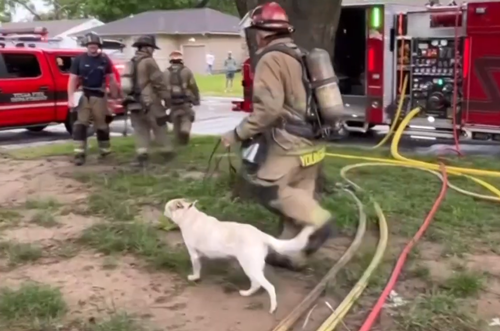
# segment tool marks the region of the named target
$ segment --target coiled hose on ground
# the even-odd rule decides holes
[[[386,136],[375,148],[382,146],[394,132],[394,137],[391,146],[392,159],[368,157],[336,153],[327,153],[327,157],[333,157],[361,161],[362,163],[352,164],[341,169],[341,178],[358,191],[362,191],[362,188],[347,177],[347,173],[351,170],[362,167],[394,166],[411,168],[429,172],[437,176],[442,182],[442,189],[431,210],[419,230],[405,248],[399,258],[388,282],[380,297],[359,331],[366,331],[370,330],[381,310],[390,292],[394,288],[407,256],[411,249],[423,235],[431,223],[433,217],[445,195],[448,187],[462,194],[477,198],[496,202],[500,201],[500,190],[486,181],[473,176],[500,177],[500,172],[470,168],[455,167],[409,159],[401,155],[398,150],[398,145],[404,130],[409,123],[419,112],[419,108],[413,109],[403,120],[395,132],[395,123],[401,112],[403,98],[401,98],[395,118]],[[358,282],[334,311],[316,331],[333,331],[347,314],[354,303],[360,297],[367,285],[371,276],[382,260],[388,241],[388,226],[382,210],[376,201],[371,197],[371,202],[374,206],[378,217],[380,237],[374,257]],[[316,287],[273,331],[288,331],[313,304],[327,285],[344,265],[350,260],[360,245],[366,229],[366,219],[361,202],[352,192],[348,191],[354,198],[359,207],[360,219],[355,239],[349,248]],[[447,174],[465,177],[482,186],[494,195],[484,195],[462,189],[448,182]],[[408,82],[406,76],[403,86]]]

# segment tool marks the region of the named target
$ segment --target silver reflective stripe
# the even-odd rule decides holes
[[[84,153],[85,151],[85,149],[78,148],[74,148],[74,152],[77,153]]]
[[[255,143],[246,148],[242,149],[242,156],[243,160],[244,160],[251,163],[256,163],[256,161],[255,159],[260,147],[260,145],[259,143]]]

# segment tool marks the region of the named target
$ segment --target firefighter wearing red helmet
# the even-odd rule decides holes
[[[337,97],[333,103],[323,102],[328,99],[318,97],[315,105],[310,102],[313,91],[310,87],[313,79],[325,75],[324,65],[331,67],[331,62],[328,55],[328,63],[311,63],[311,71],[315,73],[315,77],[309,77],[307,63],[309,57],[303,60],[303,51],[295,45],[292,36],[294,30],[284,9],[274,1],[255,8],[249,15],[250,21],[249,27],[254,35],[258,46],[253,89],[253,111],[234,129],[220,137],[226,148],[238,142],[242,144],[243,163],[254,165],[255,174],[246,177],[256,189],[256,194],[265,206],[282,217],[282,239],[289,239],[297,235],[305,226],[313,226],[316,230],[309,238],[307,245],[301,253],[285,256],[273,253],[268,256],[267,263],[291,269],[303,268],[307,256],[317,251],[331,235],[333,217],[314,197],[316,180],[318,176],[321,162],[325,155],[325,145],[320,138],[319,129],[315,124],[319,119],[311,108],[320,104],[324,106],[328,104],[330,113],[339,111],[339,93],[328,93],[330,101]],[[332,67],[330,75],[325,82],[336,84]]]
[[[176,50],[170,54],[170,61],[171,65],[164,72],[165,81],[169,83],[171,95],[171,107],[169,115],[170,122],[173,124],[174,135],[179,145],[188,145],[192,124],[195,119],[195,113],[192,106],[196,106],[200,105],[200,96],[198,87],[192,71],[184,64],[182,51]]]

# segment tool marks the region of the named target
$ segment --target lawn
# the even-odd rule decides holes
[[[196,80],[201,93],[204,96],[223,96],[241,98],[243,97],[243,91],[241,83],[242,78],[241,73],[236,73],[233,83],[233,87],[232,91],[225,92],[226,79],[224,74],[204,75],[196,75]]]
[[[132,138],[117,138],[113,141],[114,153],[111,159],[99,164],[91,158],[89,166],[74,169],[66,163],[71,152],[71,146],[62,144],[11,151],[8,155],[15,164],[34,164],[41,159],[52,159],[45,176],[59,167],[65,171],[56,178],[75,181],[87,195],[71,204],[53,199],[27,198],[22,205],[4,205],[0,211],[0,231],[9,231],[30,225],[54,231],[62,226],[66,214],[99,220],[91,222],[70,240],[60,241],[46,250],[40,242],[17,242],[15,238],[1,239],[0,256],[8,262],[8,272],[0,269],[2,279],[11,279],[20,266],[56,258],[60,264],[89,255],[92,260],[99,260],[108,273],[118,272],[120,263],[134,259],[128,268],[143,268],[153,275],[157,273],[186,276],[190,268],[188,257],[182,245],[175,245],[170,224],[160,216],[165,202],[172,198],[185,197],[199,200],[198,205],[206,212],[223,220],[246,222],[272,234],[277,234],[278,218],[254,203],[233,198],[231,188],[235,180],[228,171],[228,159],[221,149],[216,154],[222,161],[216,174],[203,179],[217,137],[195,137],[190,146],[179,151],[177,159],[167,165],[154,156],[152,166],[142,172],[130,169],[126,163],[134,156]],[[489,330],[488,323],[500,313],[500,257],[500,204],[480,200],[449,190],[430,228],[412,253],[395,290],[406,301],[403,305],[385,309],[378,327],[386,331],[476,331]],[[419,228],[441,188],[441,182],[431,174],[414,169],[390,167],[363,167],[352,170],[348,175],[367,192],[361,196],[368,213],[368,232],[358,253],[337,276],[320,301],[339,302],[357,281],[372,258],[378,234],[377,217],[369,202],[371,197],[381,205],[389,224],[389,244],[382,262],[371,277],[367,290],[344,321],[349,330],[357,329],[383,287],[401,249]],[[48,277],[44,284],[27,283],[15,289],[6,289],[0,293],[0,326],[16,326],[21,331],[33,330],[23,325],[72,321],[71,314],[74,310],[68,300],[67,289],[58,290]],[[298,274],[279,275],[281,289],[291,278],[295,287],[300,278],[314,284],[338,258],[355,232],[358,220],[358,211],[352,198],[342,190],[340,168],[360,161],[329,157],[325,162],[328,194],[323,194],[322,203],[335,214],[340,234],[325,251],[312,259],[310,268]],[[223,319],[230,321],[233,315],[241,321],[253,321],[253,328],[241,322],[239,330],[268,330],[276,321],[267,317],[267,302],[264,294],[261,305],[226,311]],[[207,279],[222,278],[221,282],[198,284],[197,290],[222,287],[229,291],[220,300],[231,302],[235,296],[233,288],[247,282],[237,267],[229,271],[218,267],[205,272]],[[135,330],[131,323],[143,320],[129,311],[138,307],[124,305],[101,321],[102,327],[86,326],[90,330]],[[500,171],[500,166],[495,159],[477,157],[473,159],[452,159],[453,164]],[[464,178],[450,176],[451,182],[461,188],[485,194],[482,190]],[[387,157],[386,151],[370,152],[347,148],[334,151],[348,154]],[[176,330],[204,329],[207,324],[191,324],[196,318],[193,314],[191,321],[178,324]],[[329,312],[318,308],[313,313],[316,323],[323,321]],[[282,290],[277,296],[281,306],[286,295],[292,295],[295,290]],[[178,314],[192,314],[187,301],[184,308],[176,308]],[[215,314],[217,304],[204,306],[208,314]],[[161,320],[161,314],[142,312],[153,316],[148,321]],[[213,328],[228,329],[236,325],[214,324]],[[500,186],[500,180],[487,178],[494,186]],[[15,171],[11,166],[0,171]],[[185,293],[184,285],[176,285]],[[315,331],[312,321],[309,331]]]

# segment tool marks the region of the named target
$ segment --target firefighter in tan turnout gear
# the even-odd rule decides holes
[[[182,52],[178,51],[173,51],[170,55],[170,60],[171,66],[164,71],[165,79],[169,84],[171,89],[171,108],[169,116],[170,121],[173,125],[174,134],[179,144],[184,145],[188,144],[192,125],[195,119],[195,113],[192,106],[196,106],[200,105],[200,99],[199,90],[192,72],[188,67],[184,65]]]
[[[139,37],[132,46],[137,48],[135,55],[127,65],[122,76],[122,89],[125,96],[124,101],[124,105],[130,114],[131,122],[134,129],[137,156],[132,165],[143,166],[148,162],[150,143],[152,134],[156,143],[160,146],[160,152],[167,161],[174,157],[173,147],[167,134],[167,125],[168,117],[165,110],[171,106],[170,90],[168,85],[164,78],[162,73],[153,57],[153,52],[159,49],[156,44],[156,40],[154,36],[147,35]]]
[[[253,112],[234,129],[220,137],[223,143],[227,148],[238,142],[242,143],[243,161],[257,164],[255,173],[245,176],[251,183],[257,197],[263,204],[282,218],[282,229],[281,238],[290,238],[296,236],[303,226],[313,226],[317,229],[310,237],[307,246],[302,253],[292,256],[283,256],[273,252],[268,257],[267,262],[273,265],[292,269],[303,268],[307,256],[317,251],[332,234],[333,218],[329,211],[323,208],[314,197],[316,180],[321,162],[325,156],[325,146],[321,139],[324,128],[316,123],[324,121],[333,126],[343,110],[343,104],[328,53],[323,50],[315,49],[307,53],[296,46],[291,38],[294,28],[290,25],[287,14],[277,3],[271,2],[258,7],[251,12],[250,30],[255,36],[258,46],[253,89]],[[318,91],[322,88],[327,92],[328,97],[323,99]],[[310,54],[304,61],[301,54]],[[313,93],[317,101],[313,103],[311,97]],[[316,76],[309,77],[308,70]],[[324,85],[316,86],[314,80]]]

